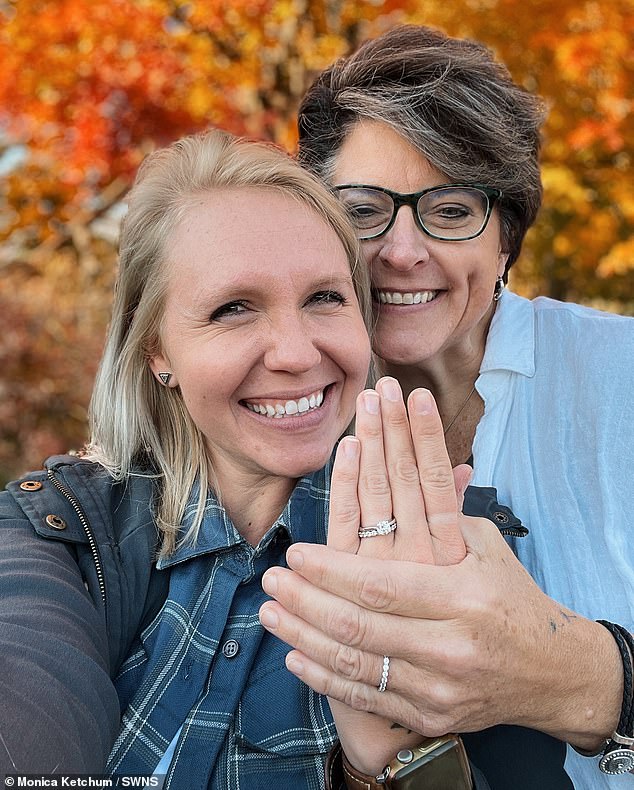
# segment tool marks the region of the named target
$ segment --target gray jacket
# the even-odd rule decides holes
[[[119,728],[120,714],[118,699],[112,681],[136,634],[160,607],[167,593],[167,574],[156,570],[154,565],[158,536],[150,508],[154,486],[150,478],[135,477],[125,484],[113,484],[112,478],[95,464],[65,455],[47,460],[46,469],[9,484],[0,495],[0,772],[101,772]]]

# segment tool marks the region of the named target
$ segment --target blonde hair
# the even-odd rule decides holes
[[[216,129],[184,138],[150,155],[140,168],[129,197],[129,205],[120,240],[120,267],[115,290],[112,316],[90,406],[91,437],[85,455],[103,465],[117,481],[136,473],[157,476],[155,516],[162,538],[162,556],[174,551],[183,514],[194,483],[200,480],[200,493],[194,521],[182,541],[195,542],[213,475],[202,435],[187,412],[178,388],[162,387],[150,370],[148,358],[160,349],[160,334],[166,294],[167,268],[164,264],[169,237],[200,193],[221,188],[259,187],[273,189],[308,206],[334,230],[346,251],[361,312],[369,328],[371,311],[368,268],[360,264],[358,242],[339,201],[314,177],[276,147],[239,138]]]

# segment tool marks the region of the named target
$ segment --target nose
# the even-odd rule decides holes
[[[383,263],[399,271],[408,271],[418,264],[429,260],[429,253],[428,244],[430,240],[417,224],[412,207],[407,206],[401,206],[398,211],[393,225],[381,240],[383,242],[378,255]]]
[[[316,338],[309,328],[300,316],[290,316],[286,314],[285,318],[276,321],[271,326],[263,363],[270,370],[294,373],[301,373],[309,371],[321,362],[321,353],[316,344]]]

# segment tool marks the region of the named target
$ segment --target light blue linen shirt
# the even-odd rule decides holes
[[[474,440],[474,485],[497,487],[498,495],[531,531],[529,537],[515,542],[513,550],[538,584],[550,597],[588,618],[615,621],[634,631],[634,458],[634,319],[540,297],[531,302],[506,290],[500,301],[492,322],[476,387],[486,406]],[[600,773],[595,759],[582,757],[569,747],[566,768],[578,790],[604,790],[634,786],[634,776],[610,778]]]

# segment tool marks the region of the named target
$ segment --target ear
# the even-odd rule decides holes
[[[172,371],[172,367],[167,357],[162,354],[156,354],[148,358],[148,364],[154,375],[161,384],[162,385],[172,388],[176,387],[178,383],[176,378]],[[162,376],[169,373],[169,378],[167,382],[163,380]]]
[[[498,277],[503,277],[506,269],[506,265],[510,254],[500,251],[498,254],[498,264],[497,273]]]

